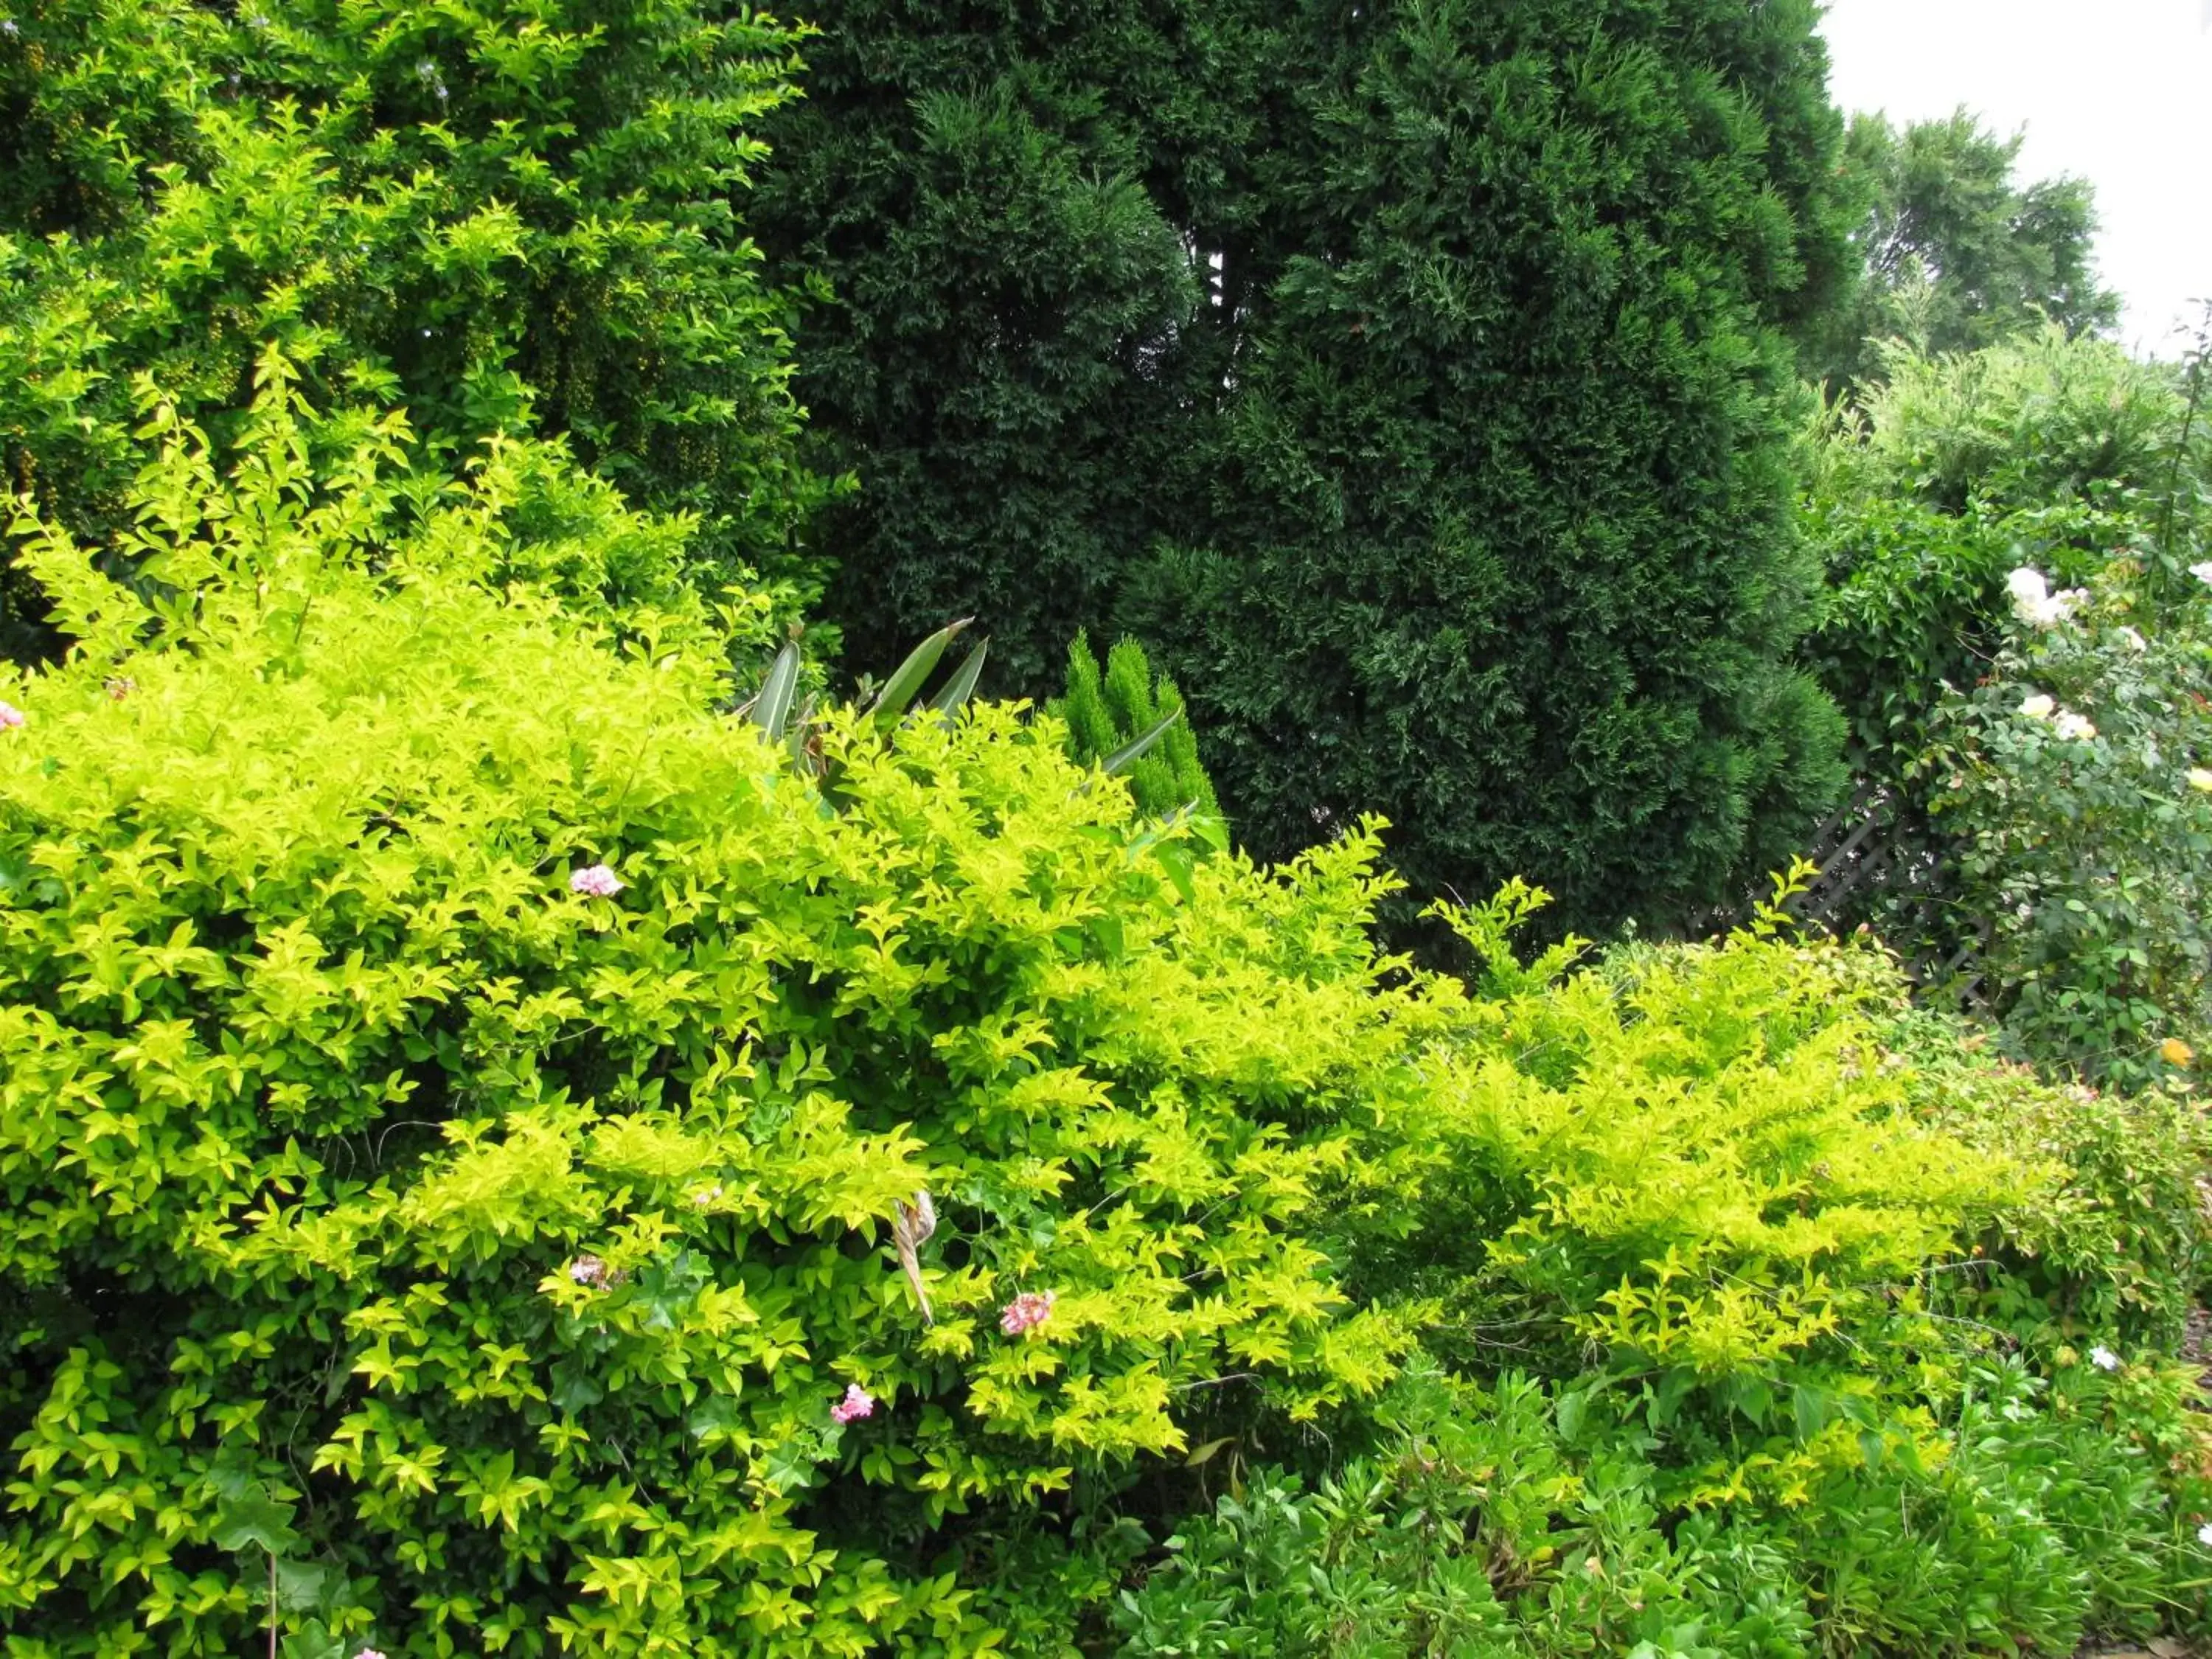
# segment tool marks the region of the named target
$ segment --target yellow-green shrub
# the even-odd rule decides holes
[[[21,525],[26,556],[82,647],[64,667],[0,682],[24,722],[0,732],[0,1432],[8,1446],[0,1631],[23,1654],[244,1652],[272,1615],[295,1652],[801,1654],[984,1651],[997,1639],[937,1558],[948,1534],[1085,1476],[1182,1447],[1191,1409],[1310,1413],[1378,1384],[1401,1342],[1388,1320],[1350,1309],[1313,1234],[1316,1194],[1351,1159],[1345,1117],[1390,1119],[1419,1080],[1392,1030],[1425,994],[1387,988],[1363,930],[1377,881],[1372,836],[1353,836],[1275,874],[1225,857],[1170,873],[1121,788],[1068,763],[1056,728],[996,706],[886,732],[851,713],[825,723],[826,791],[733,713],[722,638],[696,605],[560,608],[532,573],[577,580],[658,526],[615,503],[527,537],[499,453],[465,482],[427,487],[400,424],[310,422],[270,363],[258,413],[226,477],[187,425],[163,417],[125,586],[63,537]],[[893,1230],[926,1191],[938,1218],[908,1283]],[[1056,1297],[1037,1329],[1002,1335],[1000,1309],[1021,1292]],[[598,866],[624,884],[600,896],[570,885]],[[855,1386],[873,1412],[832,1419]]]
[[[1848,1553],[1851,1507],[1926,1487],[1967,1534],[1996,1477],[1932,1480],[1963,1439],[1980,1329],[1946,1322],[1975,1239],[2039,1240],[2084,1180],[2027,1164],[1973,1113],[2002,1093],[1900,1056],[1894,972],[1878,954],[1755,930],[1711,946],[1629,951],[1571,973],[1571,945],[1522,967],[1506,947],[1528,889],[1456,919],[1488,966],[1474,994],[1375,952],[1376,836],[1358,831],[1274,873],[1233,856],[1188,860],[1118,784],[1067,760],[1060,726],[997,705],[892,726],[849,710],[821,720],[802,769],[738,704],[729,652],[765,644],[771,606],[751,592],[708,608],[674,578],[684,525],[636,514],[544,445],[495,445],[457,480],[431,471],[396,416],[312,416],[272,356],[239,449],[221,456],[156,404],[135,532],[94,555],[28,521],[18,539],[79,648],[64,666],[1,683],[0,971],[0,1434],[9,1448],[0,1543],[0,1637],[27,1655],[241,1651],[271,1624],[295,1659],[463,1652],[760,1655],[1051,1650],[1142,1542],[1115,1485],[1146,1472],[1156,1512],[1309,1418],[1375,1390],[1415,1334],[1468,1370],[1544,1373],[1515,1394],[1589,1474],[1636,1466],[1620,1524],[1659,1549],[1658,1516],[1727,1528],[1809,1507]],[[2193,1444],[2176,1407],[2082,1512],[2085,1537]],[[2130,1542],[2101,1596],[2139,1612],[2160,1568]],[[1043,1322],[1017,1335],[1000,1318],[1021,1297]],[[1560,1628],[1592,1627],[1562,1589]]]
[[[2129,1094],[2047,1080],[2027,1065],[1990,1061],[1982,1052],[1990,1034],[1933,1011],[1901,1012],[1888,1038],[1913,1061],[1907,1080],[1917,1112],[1937,1127],[1972,1143],[2030,1155],[2063,1170],[2064,1176],[1994,1218],[1989,1271],[1969,1281],[1978,1315],[2027,1340],[2084,1345],[2105,1339],[2132,1349],[2177,1350],[2212,1269],[2212,1198],[2200,1183],[2212,1159],[2212,1126],[2197,1099],[2169,1085]]]
[[[1924,1364],[1954,1347],[1934,1319],[1929,1274],[1963,1260],[1989,1220],[2045,1189],[2050,1172],[1930,1127],[1908,1109],[1905,1065],[1882,1045],[1888,969],[1869,951],[1784,938],[1772,921],[1713,945],[1626,951],[1571,973],[1572,943],[1524,969],[1510,955],[1508,933],[1541,896],[1516,886],[1492,904],[1452,917],[1491,969],[1461,1028],[1440,1044],[1417,1124],[1402,1127],[1372,1161],[1386,1176],[1360,1248],[1362,1291],[1434,1313],[1426,1340],[1440,1353],[1477,1371],[1532,1364],[1580,1384],[1569,1415],[1635,1416],[1670,1445],[1699,1502],[1763,1496],[1798,1502],[1818,1473],[1909,1451],[1926,1437]]]

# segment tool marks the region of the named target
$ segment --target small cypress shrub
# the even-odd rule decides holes
[[[1048,712],[1065,722],[1068,752],[1079,764],[1101,764],[1168,722],[1152,745],[1122,769],[1140,811],[1159,817],[1189,808],[1196,817],[1218,817],[1215,793],[1199,757],[1197,743],[1182,698],[1170,679],[1154,675],[1140,643],[1124,637],[1110,648],[1103,671],[1082,631],[1069,647],[1066,695],[1048,704]]]

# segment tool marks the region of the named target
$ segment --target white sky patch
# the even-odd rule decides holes
[[[1845,111],[1884,111],[1896,122],[1944,116],[1963,104],[2000,134],[2027,133],[2015,176],[2024,182],[2069,173],[2093,183],[2100,224],[2096,255],[2104,282],[2124,295],[2121,339],[2136,350],[2175,355],[2178,324],[2197,316],[2197,301],[2212,296],[2212,0],[1832,0],[1823,26],[1832,58],[1832,95]]]

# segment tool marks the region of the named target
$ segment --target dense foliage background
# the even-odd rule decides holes
[[[1843,149],[1841,191],[1862,204],[1863,218],[1853,232],[1863,276],[1848,299],[1818,320],[1808,371],[1840,387],[1883,380],[1880,342],[1907,331],[1925,351],[1955,352],[1990,345],[2050,321],[2074,334],[2112,327],[2118,322],[2120,296],[2099,286],[2094,262],[2094,208],[2089,185],[2074,178],[2026,182],[2013,177],[2022,137],[1999,138],[1963,108],[1947,119],[1911,122],[1900,130],[1879,113],[1853,116]]]
[[[1832,108],[1810,6],[1713,0],[928,8],[839,2],[808,27],[739,7],[620,0],[246,8],[50,0],[0,23],[0,435],[9,473],[0,772],[0,1638],[11,1655],[1162,1655],[1691,1659],[2074,1651],[2081,1641],[2212,1637],[2212,1437],[2197,1365],[2212,1233],[2199,1054],[2212,1040],[2212,463],[2204,362],[2144,362],[2100,340],[2085,189],[2014,180],[2013,151],[1965,119],[1897,133]],[[1818,868],[1790,856],[1847,787],[1862,817]]]
[[[747,567],[808,586],[798,526],[825,487],[796,459],[784,299],[769,288],[735,211],[763,149],[751,130],[792,94],[799,32],[748,9],[653,0],[544,4],[209,7],[145,0],[118,6],[56,0],[0,30],[0,442],[12,488],[95,538],[125,522],[125,494],[143,456],[133,440],[139,375],[218,435],[243,416],[258,352],[273,340],[319,392],[404,404],[433,449],[461,453],[494,433],[562,434],[579,458],[646,507],[696,514],[689,557],[726,574]],[[19,654],[46,644],[33,594],[8,587],[0,647]]]

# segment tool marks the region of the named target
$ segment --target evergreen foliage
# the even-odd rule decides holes
[[[1116,573],[1174,507],[1159,487],[1188,396],[1180,362],[1200,294],[1170,186],[1176,168],[1218,169],[1237,151],[1237,109],[1208,95],[1218,76],[1206,67],[1221,22],[1191,0],[1079,0],[1070,5],[946,9],[911,0],[827,0],[809,13],[823,33],[807,46],[806,98],[778,113],[767,130],[775,151],[752,221],[780,270],[825,279],[836,296],[803,320],[800,390],[830,468],[857,470],[860,491],[825,516],[821,538],[839,562],[829,608],[861,661],[890,661],[907,642],[957,616],[975,616],[994,640],[995,680],[1014,692],[1042,697],[1055,686],[1067,639],[1105,617]]]
[[[1686,3],[1620,7],[1439,3],[1379,8],[1285,46],[1296,106],[1268,156],[1261,292],[1242,329],[1234,397],[1202,461],[1205,510],[1129,575],[1121,615],[1189,692],[1225,807],[1256,852],[1281,855],[1370,808],[1390,818],[1392,858],[1417,891],[1480,892],[1517,873],[1556,891],[1564,922],[1602,930],[1633,916],[1668,923],[1752,866],[1778,863],[1838,786],[1835,715],[1786,663],[1818,580],[1789,522],[1784,408],[1793,371],[1778,326],[1821,249],[1820,205],[1787,199],[1777,152],[1817,141],[1822,64],[1809,7]]]
[[[242,416],[262,343],[279,340],[319,396],[404,403],[433,447],[467,449],[489,433],[565,434],[578,458],[653,509],[695,512],[694,562],[805,578],[793,536],[823,485],[796,463],[784,301],[766,287],[737,211],[763,149],[751,131],[792,93],[797,32],[752,10],[672,0],[351,7],[331,1],[213,8],[171,0],[58,0],[33,8],[0,34],[0,442],[10,483],[95,540],[117,528],[138,459],[131,437],[138,374],[151,374],[166,399],[219,435]],[[32,648],[38,619],[15,592],[8,649]]]
[[[1190,696],[1226,811],[1263,856],[1294,853],[1372,805],[1394,821],[1392,855],[1418,889],[1479,891],[1517,872],[1544,880],[1581,926],[1672,916],[1789,848],[1836,784],[1834,720],[1786,664],[1814,576],[1791,552],[1781,409],[1793,377],[1785,336],[1841,277],[1844,243],[1827,185],[1840,125],[1827,105],[1812,7],[1672,0],[1653,6],[1431,3],[1369,8],[1104,4],[944,21],[920,7],[831,4],[803,106],[779,116],[764,232],[779,257],[823,272],[841,299],[805,328],[810,410],[864,483],[826,534],[844,562],[832,615],[882,652],[957,613],[979,616],[1015,692],[1044,693],[1066,638],[1085,623],[1136,634]]]
[[[1887,239],[1966,250],[1910,298],[1924,323],[1975,258],[1996,273],[1946,324],[2006,337],[1963,356],[1883,348],[1887,385],[1822,411],[1802,538],[1785,512],[1790,350],[1817,351],[1850,285],[1848,193],[1809,0],[1385,0],[1382,6],[1102,0],[997,10],[830,0],[811,103],[790,101],[803,27],[714,0],[451,0],[208,9],[178,0],[50,0],[0,23],[0,444],[9,474],[0,758],[0,1640],[12,1659],[266,1651],[272,1659],[1049,1655],[1698,1659],[2073,1651],[2085,1636],[2212,1635],[2212,1433],[2180,1341],[2212,1268],[2198,1050],[2211,1050],[2212,578],[2202,388],[2089,337],[2086,198],[2059,189],[1998,248],[2011,154],[1966,124],[1898,138]],[[1673,916],[1784,849],[1835,780],[1837,712],[1790,663],[1824,555],[1838,586],[1809,658],[1848,703],[1860,758],[1948,833],[1998,1036],[1911,1004],[1883,948],[1793,930],[1800,862],[1746,926],[1706,944],[1519,945],[1559,882],[1574,925]],[[821,574],[795,537],[848,465],[870,482],[830,519],[858,659],[897,667],[852,704],[825,696],[791,613]],[[1376,943],[1417,914],[1388,857],[1425,890],[1512,880],[1419,913],[1468,969],[1444,975]],[[823,441],[803,461],[784,322],[802,283]],[[1012,685],[1052,704],[978,698],[986,647],[952,648],[980,610]],[[1258,852],[1231,850],[1197,734]],[[2038,292],[2087,309],[2021,333]],[[2050,1083],[1998,1048],[2121,1085]],[[761,131],[788,146],[758,198]]]
[[[1125,637],[1111,647],[1103,672],[1084,633],[1079,631],[1069,648],[1066,696],[1050,704],[1048,711],[1066,724],[1068,753],[1081,765],[1100,764],[1158,731],[1154,743],[1121,769],[1139,811],[1162,817],[1189,808],[1200,817],[1218,817],[1213,788],[1202,767],[1182,696],[1170,679],[1154,675],[1140,643]]]

